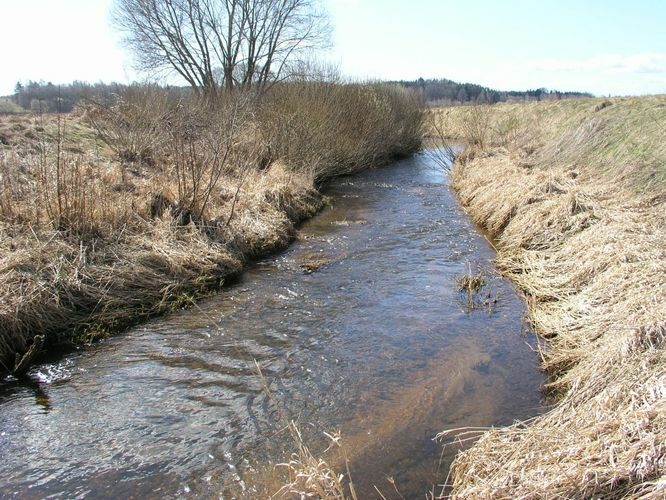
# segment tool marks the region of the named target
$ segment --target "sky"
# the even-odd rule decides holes
[[[352,78],[387,79],[448,78],[456,81],[476,83],[501,90],[537,88],[584,91],[600,95],[634,95],[666,93],[666,0],[456,0],[322,0],[333,25],[332,46],[323,57],[340,67],[343,74]],[[110,12],[114,0],[0,0],[0,43],[2,58],[0,73],[0,95],[11,94],[17,81],[37,80],[65,83],[74,80],[131,82],[144,76],[134,68],[131,57],[121,43],[121,34],[112,28]]]

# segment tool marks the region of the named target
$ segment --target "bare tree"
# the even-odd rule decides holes
[[[198,92],[214,96],[221,88],[232,89],[236,87],[265,89],[273,83],[289,76],[289,65],[296,60],[299,53],[327,44],[329,27],[326,16],[319,8],[319,0],[115,0],[114,24],[125,33],[125,41],[136,57],[139,68],[151,71],[175,71]]]

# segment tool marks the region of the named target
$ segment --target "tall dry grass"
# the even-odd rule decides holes
[[[43,227],[50,227],[72,237],[88,238],[110,233],[127,223],[134,209],[131,190],[120,166],[104,160],[94,150],[85,152],[74,149],[65,142],[71,118],[59,117],[51,124],[54,128],[51,135],[43,131],[34,146],[34,154],[23,154],[17,149],[0,150],[0,222],[22,228],[30,227],[37,231]]]
[[[47,349],[56,344],[87,342],[184,303],[214,287],[239,270],[246,261],[287,245],[295,235],[294,224],[318,211],[322,202],[316,186],[329,177],[385,163],[395,156],[417,150],[420,144],[421,107],[413,95],[390,87],[302,81],[276,86],[260,100],[250,93],[225,94],[213,101],[149,86],[134,86],[107,102],[91,102],[71,115],[11,117],[21,122],[0,123],[4,138],[0,153],[0,371],[4,374],[28,367],[21,359],[43,335]]]
[[[557,404],[543,416],[505,428],[489,430],[474,446],[457,456],[452,469],[452,498],[662,498],[666,493],[666,167],[666,97],[654,97],[500,105],[483,110],[488,114],[487,143],[482,147],[471,147],[457,159],[453,180],[461,200],[475,220],[489,229],[498,240],[498,266],[524,291],[535,331],[548,341],[540,351],[544,367],[552,376],[545,388]],[[451,137],[465,140],[466,109],[439,110],[441,122],[448,122]],[[499,125],[508,121],[519,131],[509,134]]]

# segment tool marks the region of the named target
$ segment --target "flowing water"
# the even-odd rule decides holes
[[[280,481],[271,465],[285,460],[296,444],[284,427],[291,420],[296,421],[308,446],[317,454],[330,445],[323,433],[341,432],[343,448],[325,455],[343,472],[345,455],[360,498],[379,498],[374,485],[388,498],[398,496],[388,477],[405,498],[422,498],[434,485],[444,481],[453,451],[432,440],[439,431],[458,427],[501,425],[542,412],[539,387],[543,380],[523,320],[525,308],[512,286],[492,269],[493,248],[462,211],[448,185],[448,176],[423,155],[387,167],[333,181],[327,189],[332,204],[301,227],[299,239],[284,253],[255,264],[236,283],[194,307],[145,324],[124,334],[32,369],[29,381],[7,380],[0,385],[0,496],[29,498],[116,497],[262,497]],[[455,278],[471,271],[484,273],[487,282],[475,308],[456,287]]]

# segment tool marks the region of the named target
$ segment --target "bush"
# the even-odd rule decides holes
[[[417,96],[403,89],[387,85],[340,84],[325,82],[297,82],[274,87],[264,98],[258,109],[258,128],[266,164],[279,159],[297,171],[309,171],[317,181],[386,163],[392,159],[418,150],[421,144],[423,113]]]
[[[150,164],[154,162],[154,156],[166,143],[168,139],[163,130],[178,110],[177,100],[166,90],[157,86],[145,85],[134,85],[122,90],[110,103],[106,103],[90,100],[84,105],[86,121],[96,130],[102,140],[112,148],[121,162],[128,163],[140,162]]]

